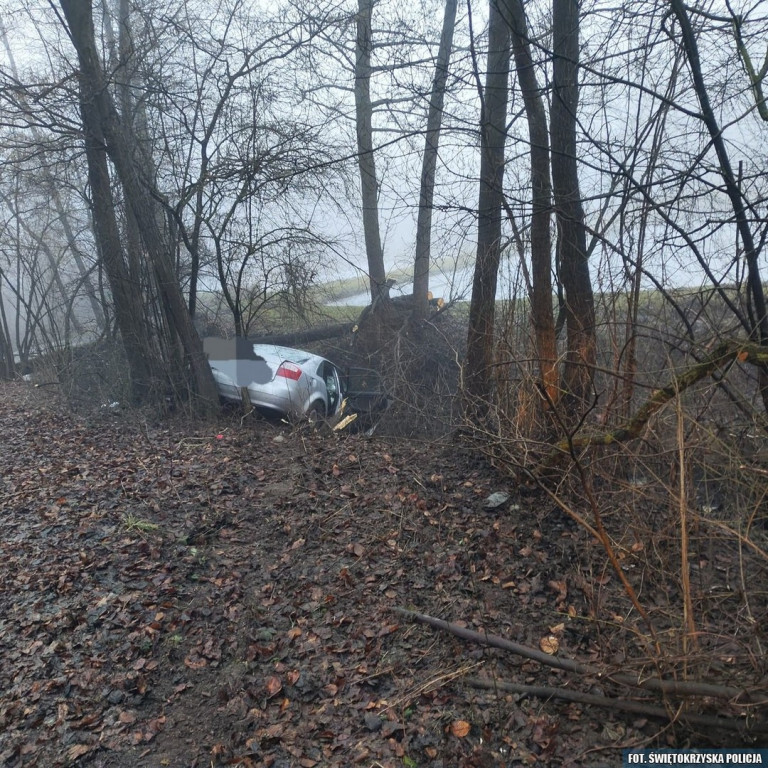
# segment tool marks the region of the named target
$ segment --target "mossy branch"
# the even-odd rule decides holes
[[[706,358],[687,369],[665,386],[652,392],[650,397],[627,423],[611,431],[600,433],[570,436],[557,443],[550,454],[543,460],[543,467],[552,466],[562,460],[565,454],[575,458],[574,450],[595,446],[606,446],[627,442],[639,437],[653,415],[674,398],[684,391],[718,370],[736,360],[762,366],[768,364],[768,348],[755,343],[733,340],[728,340],[721,343]]]

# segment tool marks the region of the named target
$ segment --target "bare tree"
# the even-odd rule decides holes
[[[361,215],[372,301],[388,294],[383,252],[386,229],[396,217],[406,218],[412,212],[417,218],[417,246],[419,266],[415,268],[416,294],[425,296],[421,310],[426,306],[432,245],[429,237],[435,197],[434,169],[437,161],[438,142],[445,129],[445,99],[449,98],[448,71],[458,4],[432,1],[416,9],[393,2],[385,3],[355,0],[353,14],[339,13],[335,25],[330,25],[304,53],[308,70],[322,74],[321,78],[304,86],[304,95],[336,121],[336,130],[349,128],[350,116],[354,115],[354,156],[360,181]],[[341,63],[353,76],[353,88],[333,70]],[[436,7],[444,8],[438,39],[434,24]],[[349,263],[357,264],[354,255]]]
[[[362,215],[372,302],[389,297],[379,225],[379,209],[378,205],[379,187],[377,178],[373,139],[373,111],[370,92],[371,68],[373,0],[358,0],[356,23],[355,88],[354,86],[357,142],[357,156],[361,182]]]
[[[141,222],[141,234],[157,284],[162,303],[173,323],[173,331],[178,334],[190,369],[190,386],[196,398],[195,406],[201,410],[210,410],[218,401],[216,386],[199,338],[185,307],[173,268],[170,251],[156,220],[154,207],[149,201],[152,190],[140,176],[134,142],[128,127],[121,121],[104,78],[101,65],[96,53],[91,0],[61,0],[60,4],[67,24],[67,28],[79,59],[80,104],[85,132],[94,149],[102,145],[114,163],[127,200],[136,219]],[[141,381],[141,373],[137,371],[137,380]]]
[[[759,251],[748,218],[749,208],[743,196],[733,169],[727,147],[709,97],[709,91],[703,75],[698,46],[688,8],[679,0],[670,0],[670,5],[680,27],[682,46],[685,51],[695,91],[701,110],[701,118],[705,124],[717,156],[718,168],[723,180],[726,194],[731,204],[737,229],[742,242],[747,269],[747,286],[754,309],[751,332],[755,339],[763,346],[768,346],[768,317],[759,261]],[[761,392],[766,409],[768,409],[768,375],[765,368],[761,368]],[[761,84],[761,79],[751,75],[751,84],[754,89]]]
[[[488,48],[485,86],[481,94],[480,138],[481,144],[477,248],[470,308],[465,375],[465,385],[470,411],[482,416],[489,404],[491,393],[491,375],[494,356],[494,326],[497,283],[501,249],[501,235],[506,127],[510,57],[510,29],[506,16],[507,0],[490,0]]]
[[[129,90],[143,94],[135,112],[145,111],[149,127],[141,130],[155,150],[157,173],[177,244],[177,273],[182,286],[188,290],[188,307],[193,316],[201,309],[200,326],[219,292],[231,314],[236,334],[244,334],[269,320],[268,307],[295,305],[296,293],[287,287],[303,283],[332,245],[327,213],[347,174],[349,162],[339,161],[339,155],[350,156],[339,147],[324,114],[310,109],[285,83],[314,74],[302,72],[296,56],[328,23],[319,12],[315,17],[296,7],[289,15],[255,16],[246,3],[236,0],[229,7],[230,15],[206,27],[194,2],[185,3],[183,15],[162,13],[143,24],[155,30],[152,41],[140,40],[130,48],[135,59],[144,61],[142,73],[148,81]],[[154,42],[158,30],[173,30]],[[190,77],[186,72],[189,60],[195,62]]]
[[[550,120],[553,189],[558,230],[558,254],[559,274],[564,288],[567,346],[564,377],[567,390],[576,400],[584,402],[589,395],[596,358],[595,313],[593,292],[588,260],[585,218],[579,185],[576,131],[579,94],[579,3],[575,0],[552,0],[553,34],[552,97]]]
[[[531,208],[530,240],[531,258],[531,318],[542,385],[546,392],[549,403],[556,404],[559,399],[560,388],[557,347],[553,307],[551,219],[552,197],[548,125],[543,94],[537,80],[524,6],[520,0],[509,0],[509,19],[517,78],[523,98],[526,113],[530,146]]]
[[[429,276],[430,270],[432,213],[434,197],[435,177],[446,87],[455,25],[457,4],[456,0],[446,0],[441,38],[436,61],[434,77],[431,90],[422,166],[416,234],[413,289],[414,311],[416,316],[423,317],[428,307]]]
[[[98,330],[104,326],[104,314],[90,277],[90,272],[86,265],[75,238],[71,218],[63,203],[56,181],[47,167],[41,169],[44,184],[54,206],[65,234],[71,255],[79,271]],[[8,39],[7,28],[0,17],[0,34],[8,58],[9,72],[16,80],[20,82],[18,70],[14,54]],[[35,141],[42,147],[45,143],[41,129],[33,124],[29,126],[29,131]],[[29,109],[25,95],[22,90],[17,97],[20,105]],[[77,318],[73,316],[72,321],[77,325]]]

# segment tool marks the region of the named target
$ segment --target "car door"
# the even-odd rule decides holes
[[[331,363],[327,361],[323,361],[319,367],[317,374],[324,384],[325,388],[327,408],[326,412],[328,416],[335,414],[341,402],[343,395],[342,379],[337,368]]]

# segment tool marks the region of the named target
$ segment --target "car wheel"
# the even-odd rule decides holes
[[[326,414],[326,409],[325,405],[322,401],[318,400],[310,405],[306,415],[308,420],[311,424],[315,424],[325,418]]]

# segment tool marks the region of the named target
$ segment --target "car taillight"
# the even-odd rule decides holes
[[[301,376],[302,372],[300,367],[290,362],[283,362],[277,370],[276,375],[290,380],[297,381]]]

